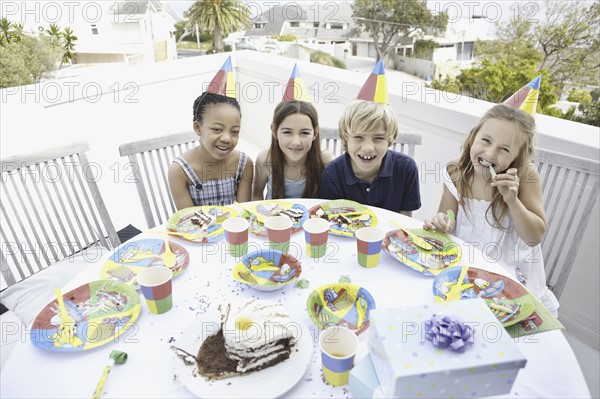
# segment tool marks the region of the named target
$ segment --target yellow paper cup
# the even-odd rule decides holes
[[[335,326],[331,326],[321,332],[319,336],[319,345],[321,352],[322,368],[326,382],[331,385],[336,386],[344,385],[348,383],[349,372],[354,367],[354,359],[358,345],[358,339],[355,333],[351,330],[345,327]]]
[[[356,231],[355,236],[356,236],[357,248],[358,262],[362,267],[371,268],[377,266],[379,262],[381,249],[385,234],[381,229],[374,227],[365,227]]]

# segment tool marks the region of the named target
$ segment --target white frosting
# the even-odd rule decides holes
[[[296,323],[292,322],[286,310],[281,305],[265,300],[251,299],[230,305],[224,316],[223,327],[223,333],[225,341],[225,346],[228,357],[238,361],[238,371],[243,372],[260,367],[283,353],[291,351],[280,341],[290,339],[293,343],[297,342],[295,338],[300,329]]]

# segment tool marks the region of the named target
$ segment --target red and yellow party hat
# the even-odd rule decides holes
[[[231,60],[231,57],[228,58],[209,84],[206,91],[211,93],[218,94],[232,98],[236,98],[236,93],[235,82]]]
[[[513,107],[524,111],[535,117],[541,82],[541,75],[539,75],[507,99],[504,103]]]
[[[389,98],[387,88],[387,84],[384,67],[382,58],[380,59],[358,94],[357,98],[363,100],[377,102],[375,103],[389,104]]]
[[[311,102],[311,100],[306,87],[303,79],[300,74],[298,69],[297,64],[295,64],[290,77],[285,87],[282,101],[296,100],[300,101]]]

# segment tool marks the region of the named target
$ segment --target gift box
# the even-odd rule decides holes
[[[494,396],[510,392],[519,370],[525,366],[526,360],[509,335],[483,301],[476,299],[389,309],[374,309],[370,315],[371,324],[368,347],[381,390],[384,397],[423,397],[434,398]],[[430,320],[435,316],[452,322],[448,328],[448,323],[433,324],[442,335],[432,334]],[[457,338],[454,321],[461,320],[464,324],[458,329],[464,333],[463,339]],[[428,336],[440,345],[447,342],[450,335],[452,344],[445,348],[435,346]],[[463,330],[468,325],[472,333],[471,337]],[[450,347],[461,351],[453,351]]]
[[[380,386],[379,381],[372,362],[370,355],[366,355],[363,359],[356,363],[354,367],[350,372],[349,377],[349,388],[353,398],[384,398],[382,390]]]

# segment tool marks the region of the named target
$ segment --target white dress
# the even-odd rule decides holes
[[[453,234],[459,238],[482,251],[487,260],[499,262],[513,277],[525,284],[526,288],[534,295],[557,317],[558,301],[546,285],[546,278],[540,244],[530,248],[517,234],[512,218],[509,213],[500,223],[508,229],[500,229],[490,225],[486,219],[486,211],[490,205],[490,201],[470,199],[466,198],[464,207],[459,205],[458,212],[456,216],[456,226]],[[452,181],[446,181],[445,184],[454,197],[458,200],[458,192]],[[493,218],[490,210],[488,217],[493,224]]]

